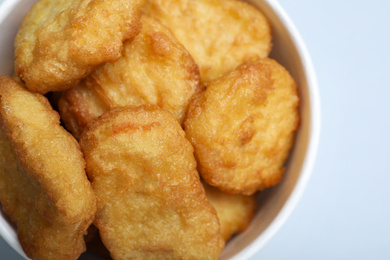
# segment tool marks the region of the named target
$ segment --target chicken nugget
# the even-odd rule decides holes
[[[0,76],[0,202],[5,213],[16,223],[18,238],[23,249],[27,256],[33,259],[50,259],[61,260],[76,259],[86,249],[83,236],[94,217],[96,210],[96,200],[91,184],[87,178],[85,171],[85,162],[76,140],[64,129],[60,125],[58,113],[53,110],[45,97],[40,94],[33,94],[8,77]]]
[[[60,101],[60,110],[61,116],[68,130],[78,137],[82,131],[92,120],[106,111],[116,107],[131,105],[153,104],[170,111],[181,124],[191,97],[203,89],[200,80],[199,69],[187,51],[176,39],[167,28],[154,19],[143,15],[141,33],[132,41],[126,42],[124,48],[124,56],[115,63],[108,63],[98,69],[77,86],[65,92]]]
[[[296,84],[286,69],[272,59],[265,59],[242,65],[235,70],[209,83],[206,91],[196,96],[190,105],[187,118],[185,122],[185,129],[187,136],[193,145],[199,166],[198,170],[207,183],[229,193],[240,193],[250,195],[259,190],[275,185],[281,180],[284,170],[284,163],[294,142],[295,133],[299,123],[299,100]]]
[[[33,7],[22,23],[15,39],[15,71],[22,79],[29,90],[44,94],[50,91],[59,91],[67,89],[77,84],[79,80],[87,75],[100,64],[116,61],[121,57],[123,41],[134,37],[140,31],[140,9],[146,0],[40,0]]]
[[[252,6],[247,3],[237,0],[147,0],[145,7],[143,9],[145,13],[157,18],[170,29],[176,37],[186,48],[193,57],[200,69],[202,83],[216,78],[234,69],[246,61],[267,57],[271,50],[272,45],[271,42],[272,37],[270,26],[266,18],[261,11]]]
[[[105,113],[90,124],[80,137],[80,144],[85,155],[87,173],[92,181],[92,185],[97,197],[98,209],[94,223],[98,228],[102,240],[114,259],[218,259],[224,245],[216,212],[207,199],[196,169],[196,164],[193,154],[193,149],[180,125],[170,113],[150,104],[139,107],[125,107],[117,108]]]
[[[207,183],[203,182],[206,194],[208,200],[216,210],[220,222],[221,232],[223,237],[226,241],[230,239],[234,234],[244,231],[249,225],[255,214],[255,211],[257,207],[257,202],[255,196],[247,196],[239,194],[228,194],[221,191],[217,188],[209,185]]]

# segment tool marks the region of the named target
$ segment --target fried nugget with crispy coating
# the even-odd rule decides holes
[[[61,116],[68,130],[78,137],[82,131],[92,120],[106,111],[116,107],[131,105],[153,104],[170,111],[181,124],[191,97],[203,89],[200,80],[199,69],[187,51],[176,39],[167,28],[154,19],[143,15],[142,22],[142,30],[133,41],[125,43],[123,57],[115,63],[108,63],[98,69],[77,86],[64,93],[60,101],[60,110]]]
[[[206,194],[208,200],[216,210],[220,222],[221,232],[223,237],[226,241],[231,238],[231,236],[237,233],[244,231],[249,225],[254,216],[257,207],[257,203],[256,199],[254,195],[248,196],[243,195],[239,194],[228,194],[219,190],[219,189],[208,184],[202,181]]]
[[[224,246],[224,242],[220,232],[219,222],[215,210],[208,201],[196,170],[196,164],[193,154],[193,149],[180,125],[170,113],[150,104],[139,107],[125,107],[117,108],[105,113],[90,124],[79,139],[87,164],[87,173],[91,180],[98,202],[98,209],[94,223],[98,228],[102,240],[114,259],[217,259]]]
[[[67,89],[77,84],[79,80],[88,74],[101,64],[118,60],[121,56],[124,40],[132,38],[140,31],[140,9],[146,0],[39,0],[33,7],[22,23],[15,39],[15,71],[24,81],[29,90],[43,94],[52,91],[59,91]]]
[[[85,171],[85,162],[76,140],[64,129],[60,125],[58,113],[53,110],[45,97],[40,94],[33,94],[8,77],[0,76],[0,199],[3,210],[16,224],[18,237],[21,245],[27,256],[33,259],[53,259],[57,260],[66,259],[76,259],[85,249],[83,235],[93,220],[96,210],[96,200],[91,184],[87,178]]]
[[[188,116],[185,122],[185,129],[187,136],[193,145],[199,166],[198,171],[208,183],[230,193],[239,193],[250,195],[257,191],[277,184],[282,177],[284,170],[284,163],[293,144],[299,121],[299,100],[296,83],[285,68],[272,59],[267,58],[251,63],[245,64],[220,78],[210,82],[205,92],[195,97],[189,108]]]
[[[216,78],[234,69],[238,66],[247,61],[267,57],[271,50],[272,45],[271,40],[272,38],[270,26],[266,18],[261,11],[252,6],[247,3],[237,0],[148,0],[143,11],[157,18],[170,29],[176,37],[186,48],[193,57],[200,69],[202,83]]]

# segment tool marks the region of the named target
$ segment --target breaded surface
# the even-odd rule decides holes
[[[222,235],[226,241],[231,238],[231,236],[237,233],[245,230],[249,225],[255,214],[255,211],[257,207],[257,202],[255,196],[247,196],[239,194],[228,194],[221,191],[217,188],[209,185],[204,182],[203,183],[208,201],[212,204],[216,211],[220,222],[221,230]]]
[[[190,55],[171,33],[168,29],[153,18],[142,16],[142,30],[133,41],[125,42],[123,57],[114,63],[108,63],[98,69],[76,87],[64,93],[60,101],[60,110],[61,116],[68,130],[78,137],[89,122],[104,112],[113,108],[129,105],[138,106],[144,104],[153,104],[171,112],[181,124],[191,97],[204,89],[200,83],[200,77],[198,68]]]
[[[39,0],[33,7],[24,20],[15,39],[15,72],[20,76],[31,91],[42,93],[64,90],[74,86],[79,80],[87,75],[98,65],[107,62],[112,62],[120,58],[123,47],[123,41],[134,37],[140,31],[140,9],[146,0]]]
[[[135,108],[127,107],[118,108],[107,112],[92,122],[82,134],[80,142],[87,164],[87,173],[90,178],[98,200],[98,210],[94,223],[98,228],[102,240],[114,259],[217,259],[224,246],[216,213],[208,201],[198,175],[192,147],[179,124],[170,113],[153,106],[144,106]]]
[[[185,124],[185,131],[195,150],[195,155],[199,165],[198,169],[203,178],[210,184],[230,193],[239,193],[250,195],[257,191],[277,184],[282,177],[284,170],[283,165],[293,144],[299,121],[299,101],[296,84],[288,72],[274,60],[266,58],[255,62],[246,64],[216,80],[209,82],[206,91],[196,96],[190,105],[188,114]]]
[[[246,61],[267,57],[272,47],[271,40],[272,36],[270,26],[264,15],[256,8],[244,2],[237,0],[148,0],[144,8],[144,12],[156,17],[171,30],[176,37],[186,48],[193,57],[200,69],[202,83],[216,78],[234,69]]]
[[[20,243],[27,256],[34,259],[76,259],[85,249],[83,235],[93,220],[96,209],[96,199],[85,172],[85,163],[77,142],[67,131],[60,126],[58,113],[52,110],[46,98],[39,94],[33,94],[8,77],[0,76],[0,199],[4,212],[17,224],[17,232]]]

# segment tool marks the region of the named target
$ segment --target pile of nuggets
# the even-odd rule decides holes
[[[24,19],[15,39],[15,72],[13,77],[0,76],[0,198],[2,209],[16,225],[18,238],[26,255],[33,259],[77,259],[87,248],[86,243],[98,236],[112,259],[218,259],[226,243],[233,235],[246,229],[256,212],[256,193],[278,183],[283,176],[284,165],[294,141],[299,122],[299,100],[296,83],[284,67],[268,57],[272,47],[271,27],[261,11],[245,2],[236,0],[39,0]]]

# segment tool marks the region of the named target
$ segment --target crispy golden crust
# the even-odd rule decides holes
[[[254,216],[257,206],[257,202],[255,196],[247,196],[239,194],[228,194],[221,191],[218,188],[211,186],[204,182],[202,182],[205,189],[206,195],[208,200],[216,210],[220,223],[222,235],[226,242],[233,235],[239,232],[243,231],[247,228]]]
[[[124,56],[115,63],[108,63],[98,69],[77,86],[64,93],[60,103],[60,110],[61,116],[68,130],[78,137],[89,122],[109,109],[122,106],[131,105],[153,104],[171,112],[178,121],[182,123],[191,97],[204,89],[200,82],[199,70],[192,58],[184,48],[166,28],[153,18],[145,16],[141,19],[143,26],[140,34],[132,41],[126,42],[124,48]]]
[[[86,159],[87,171],[98,199],[98,210],[94,224],[98,227],[102,240],[114,259],[217,259],[224,246],[215,210],[208,202],[197,172],[192,148],[179,124],[170,113],[153,106],[142,106],[137,108],[125,107],[111,110],[92,122],[82,134],[80,143]]]
[[[42,0],[35,4],[21,26],[15,39],[15,71],[23,80],[28,88],[34,92],[45,93],[51,91],[58,91],[67,89],[75,85],[79,80],[87,75],[98,65],[107,62],[112,62],[120,58],[123,49],[122,42],[127,39],[133,38],[140,30],[140,9],[146,0]]]
[[[236,0],[148,0],[143,10],[152,16],[157,18],[170,29],[176,37],[186,48],[193,57],[200,69],[202,83],[216,78],[227,72],[232,70],[246,61],[267,57],[272,48],[271,39],[271,31],[269,23],[263,14],[254,7],[244,2]]]
[[[34,259],[76,259],[85,249],[85,244],[83,238],[84,233],[93,220],[96,209],[96,200],[90,183],[85,173],[85,163],[77,142],[68,132],[59,125],[59,115],[53,110],[45,97],[39,94],[34,94],[25,89],[8,77],[0,76],[0,153],[1,157],[0,170],[0,198],[3,209],[17,225],[18,238],[26,255]]]
[[[67,130],[71,132],[78,140],[82,132],[92,120],[110,109],[109,103],[105,102],[105,98],[103,97],[96,91],[98,89],[89,88],[83,80],[75,87],[62,93],[58,103],[59,107],[59,111],[63,122]]]
[[[210,184],[230,193],[240,193],[248,195],[278,183],[282,177],[284,170],[283,165],[293,144],[299,120],[299,101],[296,84],[288,72],[274,60],[266,58],[253,63],[246,64],[216,80],[210,82],[205,92],[196,96],[190,105],[188,114],[185,124],[185,131],[195,150],[195,154],[199,165],[198,169],[203,178]]]

